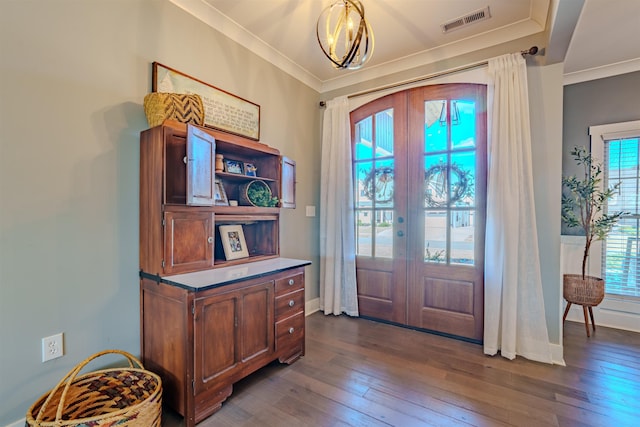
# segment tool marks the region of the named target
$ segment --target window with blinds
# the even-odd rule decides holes
[[[620,211],[626,212],[619,222],[607,237],[603,245],[602,270],[604,274],[607,294],[634,297],[640,297],[640,267],[639,263],[640,229],[640,201],[639,197],[640,177],[639,159],[640,155],[640,129],[635,135],[609,139],[605,136],[604,141],[604,154],[605,176],[604,185],[610,187],[619,183],[619,193],[609,201],[606,210],[610,213]]]

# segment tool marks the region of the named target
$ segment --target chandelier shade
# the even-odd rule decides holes
[[[365,19],[364,5],[358,0],[338,0],[323,10],[318,19],[316,31],[318,42],[324,54],[332,63],[335,68],[354,70],[360,68],[371,58],[374,47],[374,36],[370,25]]]

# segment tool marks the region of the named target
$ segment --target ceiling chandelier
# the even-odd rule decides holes
[[[372,56],[374,45],[374,36],[370,25],[365,19],[364,7],[360,0],[338,0],[323,10],[317,21],[317,39],[323,52],[332,63],[335,68],[355,70],[363,66]]]

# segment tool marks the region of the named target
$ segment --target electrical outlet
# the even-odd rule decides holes
[[[42,339],[42,363],[53,359],[58,358],[64,355],[63,337],[63,333],[59,333]]]

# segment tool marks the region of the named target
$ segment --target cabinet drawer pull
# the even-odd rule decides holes
[[[293,334],[294,332],[294,328],[292,327],[290,327],[288,331],[290,333],[288,334]]]
[[[211,244],[214,242],[214,238],[210,236],[211,237],[208,237],[207,241],[210,245]]]
[[[292,284],[293,286],[295,282],[294,279],[289,279],[288,283],[291,287]]]
[[[295,304],[294,300],[290,300],[288,304],[290,306],[288,307],[293,307]]]

